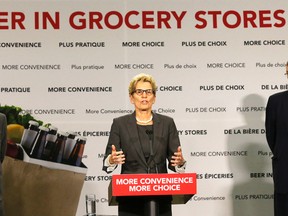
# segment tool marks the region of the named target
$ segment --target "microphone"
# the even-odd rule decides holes
[[[155,154],[154,156],[154,154],[152,142],[152,138],[150,138],[150,146],[149,144],[150,150],[150,159],[151,157],[153,164],[154,162],[155,169],[157,174],[159,173],[158,171],[158,167],[156,161],[154,159]],[[153,133],[153,131],[151,130],[147,130],[145,131],[148,136],[151,136]],[[148,173],[150,173],[150,162],[148,165]]]
[[[152,144],[152,142],[150,142],[150,157],[151,157],[153,162],[155,166],[155,170],[158,175],[159,171],[158,173],[158,168],[157,164],[154,159],[154,154]]]

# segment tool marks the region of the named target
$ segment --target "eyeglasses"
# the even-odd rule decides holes
[[[137,89],[133,92],[135,93],[139,96],[143,95],[144,91],[148,97],[149,96],[150,96],[155,92],[151,89],[145,89],[147,90],[143,89]]]

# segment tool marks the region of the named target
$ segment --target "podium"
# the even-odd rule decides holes
[[[148,196],[171,195],[172,197],[172,204],[184,204],[188,202],[193,196],[197,191],[197,182],[196,173],[182,173],[180,174],[176,173],[168,174],[121,174],[113,175],[109,185],[108,192],[108,196],[109,206],[114,206],[118,205],[116,197],[127,196]],[[154,203],[151,202],[150,205],[151,216],[153,215],[157,216],[157,208]]]

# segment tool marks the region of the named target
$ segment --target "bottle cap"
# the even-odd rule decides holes
[[[58,128],[52,125],[50,125],[49,128],[51,130],[53,130],[57,131],[58,129]]]
[[[58,133],[59,135],[67,137],[69,135],[67,133],[63,131],[59,131]]]
[[[50,130],[48,128],[43,126],[39,126],[39,128],[40,130],[48,132]]]
[[[29,123],[31,125],[37,126],[38,128],[39,124],[37,121],[30,120]]]
[[[69,138],[73,139],[79,134],[77,132],[73,131],[68,131],[67,133]]]
[[[77,138],[77,141],[84,141],[85,144],[87,139],[88,138],[81,136]]]

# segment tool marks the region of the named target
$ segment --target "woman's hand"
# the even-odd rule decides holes
[[[124,151],[116,151],[116,149],[115,145],[112,145],[112,150],[111,155],[109,159],[109,163],[112,164],[124,164],[125,162],[125,156],[123,152]]]
[[[183,157],[182,151],[180,145],[177,149],[177,152],[174,153],[174,156],[172,156],[171,165],[174,166],[178,166],[180,167],[184,165],[186,161],[185,160]]]

